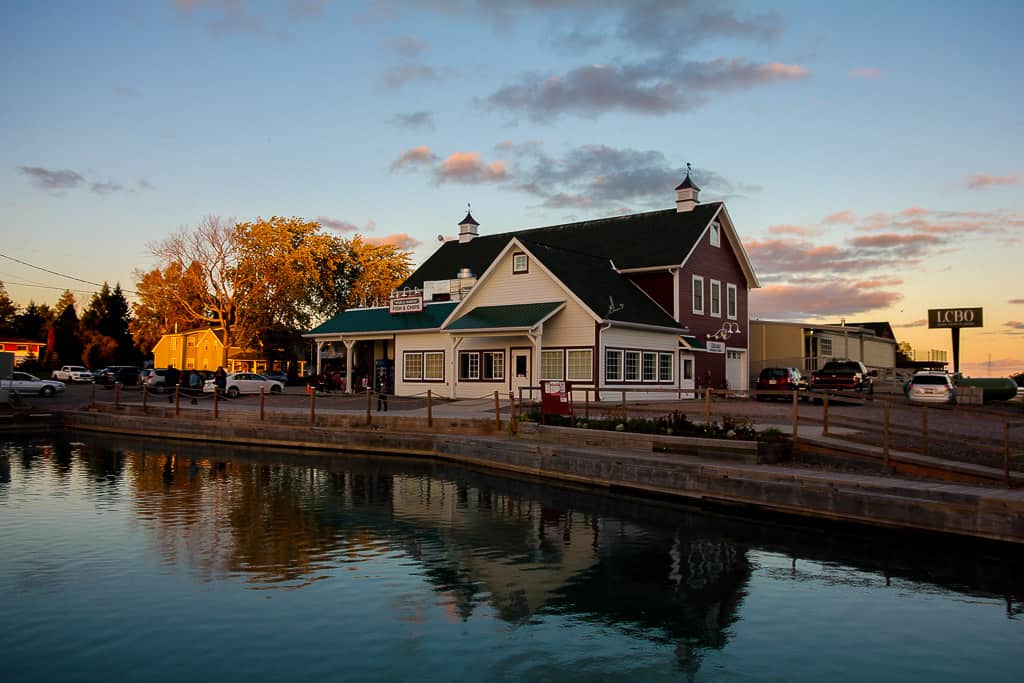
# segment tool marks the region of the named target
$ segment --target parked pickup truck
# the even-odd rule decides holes
[[[855,391],[873,393],[873,377],[877,375],[876,371],[868,371],[860,361],[828,361],[818,370],[812,373],[811,380],[811,390]]]
[[[59,370],[55,370],[51,375],[54,380],[66,382],[93,382],[93,374],[89,370],[82,366],[66,365]]]

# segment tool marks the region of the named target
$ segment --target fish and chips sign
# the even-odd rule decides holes
[[[423,311],[424,303],[423,291],[420,289],[405,289],[393,292],[389,301],[389,314],[395,314],[415,313]]]
[[[928,309],[928,329],[949,329],[983,327],[983,308],[962,308]]]

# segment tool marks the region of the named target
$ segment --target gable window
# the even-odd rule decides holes
[[[527,254],[520,252],[514,252],[512,257],[513,274],[528,273],[528,259]]]
[[[692,278],[692,312],[695,314],[704,314],[704,278],[700,276],[694,275]]]
[[[641,355],[639,351],[625,351],[625,380],[635,382],[640,380],[640,357]]]
[[[720,224],[716,221],[717,222],[712,222],[709,231],[709,237],[711,246],[718,247],[720,246],[720,234],[721,228]]]
[[[659,354],[658,373],[658,378],[659,382],[672,382],[674,377],[673,359],[675,354],[663,352]]]
[[[733,320],[737,319],[737,286],[734,284],[727,284],[727,317]]]
[[[567,350],[567,380],[576,381],[591,381],[593,376],[593,353],[592,349]]]
[[[542,350],[541,355],[541,369],[540,378],[544,380],[559,380],[563,379],[564,362],[564,354],[562,349],[556,350]]]
[[[623,352],[619,350],[606,350],[605,367],[605,377],[607,382],[622,381],[622,364]]]
[[[709,315],[717,317],[721,317],[721,283],[717,280],[710,280],[710,290]]]

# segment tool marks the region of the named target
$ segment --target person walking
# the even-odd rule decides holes
[[[388,409],[388,397],[387,390],[388,388],[387,383],[383,378],[378,381],[377,392],[377,411],[380,413],[382,409],[386,413]]]
[[[215,373],[215,384],[218,393],[223,394],[226,388],[227,374],[222,366],[219,366]]]

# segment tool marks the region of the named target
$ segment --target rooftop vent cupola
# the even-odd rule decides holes
[[[699,196],[700,188],[691,180],[691,164],[687,163],[686,177],[676,188],[677,198],[676,202],[677,206],[677,212],[685,212],[693,210],[699,202]]]
[[[467,213],[465,217],[459,224],[459,243],[465,243],[469,242],[478,236],[478,231],[479,223],[472,217],[469,204],[467,206]]]

